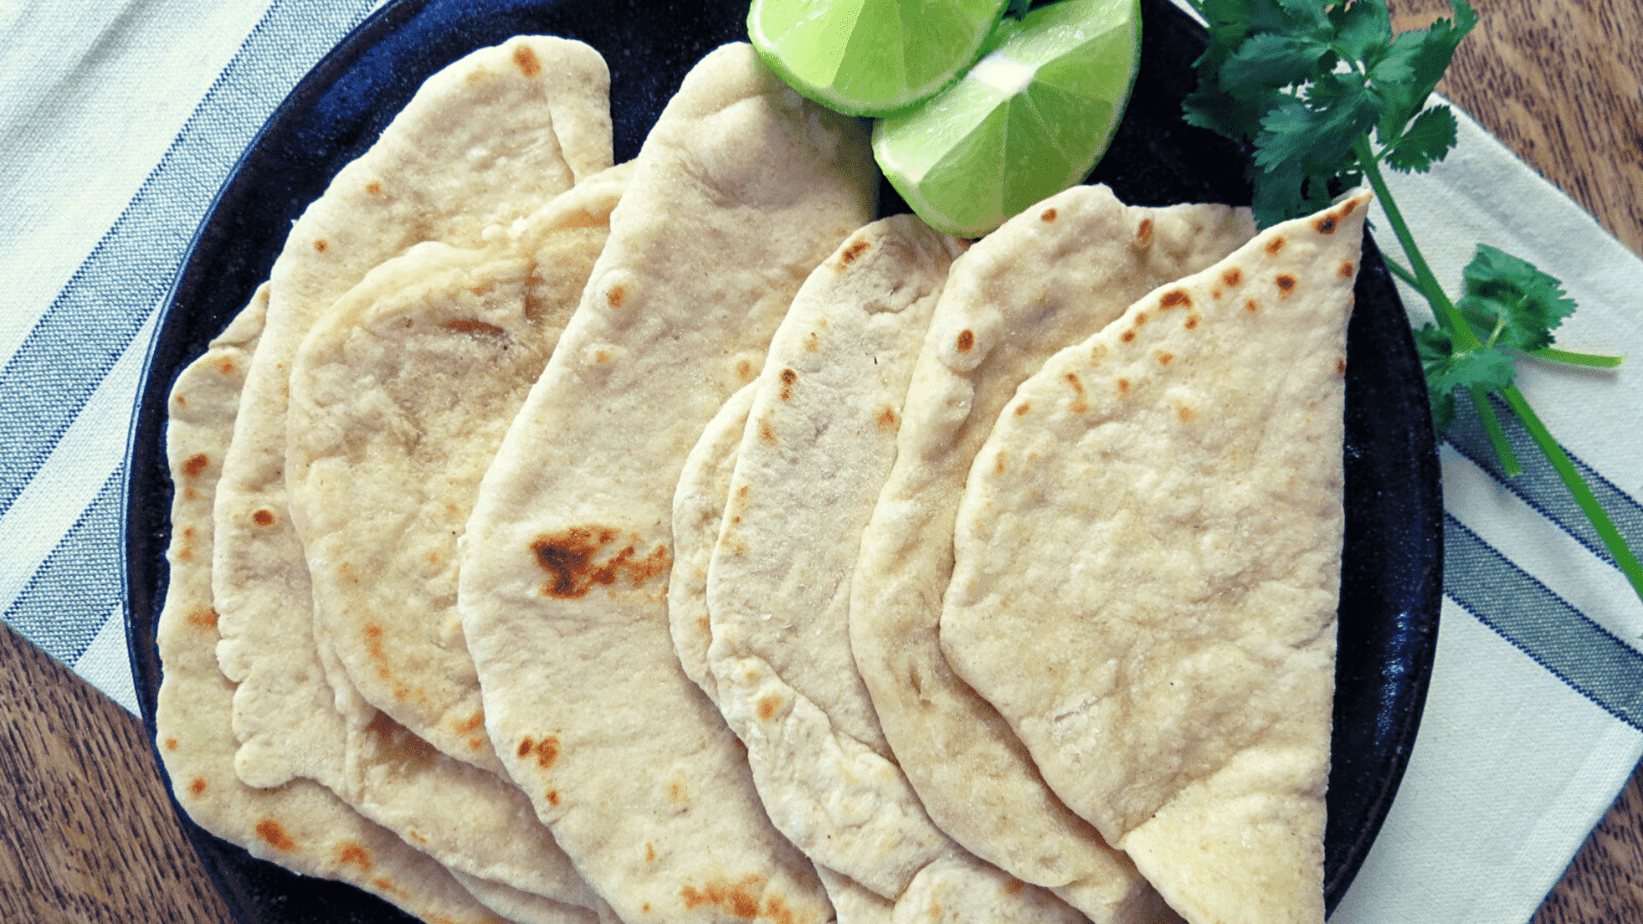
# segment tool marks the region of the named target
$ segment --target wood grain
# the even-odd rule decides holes
[[[0,921],[39,924],[110,924],[117,922],[225,922],[229,913],[183,835],[139,721],[6,627],[0,627],[0,813]]]
[[[0,629],[0,921],[76,924],[125,924],[133,921],[226,922],[228,913],[182,834],[138,721],[7,629]],[[1547,178],[1587,208],[1630,249],[1643,255],[1643,44],[1643,3],[1638,0],[1475,0],[1482,21],[1460,50],[1440,89]],[[1643,773],[1640,768],[1533,920],[1535,924],[1643,924]],[[1397,29],[1415,28],[1450,10],[1446,0],[1391,0]]]

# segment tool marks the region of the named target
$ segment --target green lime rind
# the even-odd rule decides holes
[[[748,13],[748,37],[766,64],[800,94],[843,113],[859,116],[879,116],[907,109],[953,84],[980,57],[984,44],[1002,18],[1008,0],[959,0],[942,4],[914,0],[754,0]]]
[[[1138,67],[1141,23],[1138,0],[1063,0],[1034,10],[1019,24],[1006,21],[1003,36],[990,39],[991,51],[956,83],[922,104],[877,121],[872,144],[882,171],[914,211],[933,227],[958,236],[979,237],[1043,199],[1084,180],[1105,152],[1127,105]]]

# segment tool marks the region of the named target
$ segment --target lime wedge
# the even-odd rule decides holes
[[[800,93],[833,109],[852,115],[878,115],[902,109],[931,96],[958,78],[980,55],[984,42],[1000,19],[1006,0],[754,0],[748,15],[748,31],[752,43],[769,66]]]
[[[1140,13],[1138,0],[1063,0],[1032,10],[1018,23],[1006,19],[989,42],[990,50],[957,83],[916,107],[881,119],[874,126],[873,149],[882,171],[913,210],[931,226],[959,236],[978,237],[1043,199],[1084,180],[1106,149],[1127,103],[1139,61]]]

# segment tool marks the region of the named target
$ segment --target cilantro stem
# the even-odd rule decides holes
[[[1502,390],[1503,397],[1562,479],[1591,523],[1616,563],[1631,584],[1639,598],[1643,600],[1643,567],[1570,459],[1540,420],[1516,386],[1510,386]]]
[[[1616,368],[1622,364],[1623,358],[1619,356],[1568,351],[1551,347],[1547,347],[1531,351],[1528,355],[1538,358],[1573,365],[1595,368]]]
[[[1471,323],[1450,300],[1423,257],[1386,184],[1366,134],[1354,142],[1354,151],[1364,176],[1374,190],[1412,269],[1388,265],[1427,299],[1439,321],[1461,349],[1472,349],[1483,345]],[[1639,599],[1643,601],[1643,567],[1566,453],[1543,424],[1516,385],[1502,389],[1503,398],[1556,471],[1600,537],[1614,561],[1627,578]],[[1483,387],[1469,389],[1483,424],[1508,476],[1522,471]],[[1557,354],[1548,358],[1569,358],[1581,365],[1615,365],[1620,360],[1547,349],[1533,355]]]

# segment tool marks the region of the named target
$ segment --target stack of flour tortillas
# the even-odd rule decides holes
[[[1217,205],[1129,208],[1102,186],[1070,189],[970,245],[903,215],[874,220],[878,179],[862,124],[799,99],[739,43],[710,52],[689,75],[632,162],[613,166],[606,65],[584,44],[524,36],[467,57],[438,74],[294,226],[268,284],[173,388],[168,448],[176,490],[157,723],[160,749],[181,804],[205,828],[293,871],[352,882],[431,922],[1079,922],[1322,922],[1323,832],[1342,521],[1341,454],[1345,343],[1367,195],[1258,234],[1246,210]]]

